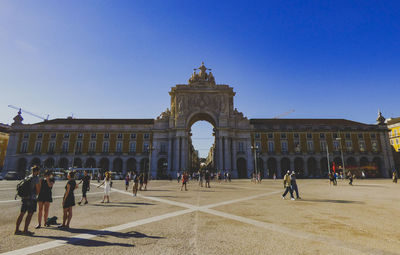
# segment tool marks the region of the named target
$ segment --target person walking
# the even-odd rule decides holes
[[[110,172],[106,172],[105,174],[105,178],[103,182],[99,185],[98,184],[98,188],[104,185],[104,192],[103,201],[102,199],[101,203],[105,203],[106,198],[107,199],[106,203],[109,203],[110,201],[111,182],[111,176]]]
[[[398,180],[397,171],[393,171],[392,178],[393,179],[393,183],[397,183]]]
[[[349,181],[349,185],[353,185],[353,176],[350,170],[347,175],[348,175]]]
[[[147,191],[147,185],[148,181],[149,177],[148,179],[149,176],[147,172],[146,172],[144,173],[143,174],[143,180],[144,190]]]
[[[82,183],[82,197],[80,201],[78,203],[80,206],[84,199],[85,199],[85,203],[83,204],[88,204],[87,196],[87,192],[90,190],[90,181],[91,179],[86,169],[84,172],[84,175],[81,180],[78,184],[78,185]]]
[[[329,174],[329,181],[330,187],[332,184],[335,185],[334,177],[334,173],[331,171]]]
[[[290,180],[292,193],[295,192],[296,194],[296,199],[301,199],[301,196],[300,198],[299,194],[296,178],[295,173],[293,170],[292,173],[290,177]]]
[[[61,226],[58,227],[61,228],[69,228],[72,217],[72,209],[74,205],[75,207],[75,201],[74,190],[79,187],[78,186],[74,178],[75,177],[75,173],[74,171],[69,171],[68,176],[67,175],[68,181],[65,187],[65,191],[62,203],[63,207],[63,222]]]
[[[211,176],[209,171],[207,170],[206,169],[205,178],[205,184],[206,188],[210,188],[210,180]]]
[[[288,192],[290,193],[291,199],[292,200],[294,200],[292,188],[291,190],[291,182],[290,171],[288,170],[283,179],[283,182],[285,190],[282,196],[282,199],[286,199],[285,198]]]
[[[29,231],[28,228],[30,224],[33,214],[37,208],[37,202],[36,198],[40,191],[39,180],[38,173],[39,175],[39,167],[34,166],[31,168],[32,174],[24,180],[25,184],[27,188],[27,192],[26,196],[22,197],[21,198],[22,205],[21,206],[20,213],[17,219],[16,224],[16,228],[14,234],[17,235],[21,234],[30,236],[34,234],[34,232]],[[23,232],[19,230],[20,225],[26,212],[28,212],[27,217],[26,215],[24,229]]]
[[[132,195],[136,197],[137,196],[138,186],[139,180],[139,176],[136,171],[134,171],[133,178],[134,185],[133,186],[133,193]]]
[[[187,186],[188,176],[186,172],[187,171],[183,172],[182,177],[182,185],[180,190],[182,191],[183,189],[183,187],[185,187],[185,191],[189,191],[187,190]]]
[[[125,183],[126,191],[128,191],[130,179],[130,177],[128,173],[125,178]]]
[[[40,190],[38,197],[38,203],[39,207],[38,216],[38,224],[35,229],[37,229],[41,228],[42,216],[43,214],[44,218],[45,226],[50,226],[46,224],[48,217],[50,203],[53,201],[52,198],[52,188],[54,184],[55,180],[52,177],[51,171],[50,170],[46,170],[44,174],[44,178],[39,182]]]
[[[144,180],[144,178],[143,173],[140,173],[139,178],[139,190],[142,191]]]
[[[178,170],[177,175],[177,182],[179,183],[180,182],[181,174]]]

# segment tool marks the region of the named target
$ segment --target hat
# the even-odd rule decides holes
[[[288,175],[290,172],[290,170],[287,170]]]
[[[292,171],[292,174],[295,174],[295,171]]]

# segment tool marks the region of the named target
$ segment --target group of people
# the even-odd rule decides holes
[[[50,205],[53,201],[52,194],[52,190],[55,182],[55,178],[50,170],[45,170],[42,178],[39,178],[40,170],[36,165],[31,168],[31,174],[26,178],[17,186],[17,190],[21,198],[21,206],[20,213],[17,219],[15,233],[17,235],[32,235],[35,233],[28,230],[33,214],[37,211],[37,207],[39,207],[38,214],[38,224],[35,229],[42,228],[42,222],[44,222],[43,226],[49,226],[48,218]],[[82,197],[78,204],[79,205],[84,205],[88,204],[87,193],[90,189],[90,184],[91,178],[87,171],[85,171],[83,176],[79,183],[75,180],[76,171],[70,171],[67,176],[68,181],[67,181],[62,201],[63,215],[63,219],[62,224],[57,228],[64,229],[69,229],[73,213],[72,209],[75,205],[75,196],[74,192],[82,183]],[[108,203],[111,189],[111,174],[106,171],[104,180],[98,187],[104,186],[104,196],[101,203]],[[21,232],[20,227],[24,217],[27,213],[23,230]]]
[[[142,191],[142,190],[146,191],[149,178],[149,176],[147,172],[143,172],[139,173],[135,171],[131,172],[129,172],[125,177],[125,185],[126,191],[128,191],[131,179],[133,182],[132,196],[137,196],[137,194],[138,190]]]
[[[298,187],[297,185],[295,173],[294,171],[291,172],[289,171],[288,170],[283,179],[283,183],[285,191],[284,192],[282,196],[282,199],[285,199],[288,192],[289,193],[290,193],[291,200],[295,200],[293,193],[294,191],[296,194],[296,199],[301,199],[301,197],[299,195]]]

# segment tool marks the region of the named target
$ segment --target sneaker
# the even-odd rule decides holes
[[[81,202],[78,202],[78,205],[81,205]]]
[[[285,198],[283,195],[282,197],[283,201]]]
[[[22,232],[22,235],[31,236],[35,235],[34,234],[34,232],[29,231],[26,231]]]
[[[34,228],[36,229],[40,229],[41,227],[41,225],[38,225]]]
[[[21,235],[22,233],[22,231],[18,230],[17,229],[14,233],[14,235]]]
[[[84,204],[86,204],[84,205],[88,204],[88,202],[87,200]]]
[[[291,198],[291,200],[295,200],[295,198]]]

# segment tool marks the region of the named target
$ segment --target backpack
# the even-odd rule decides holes
[[[32,192],[31,189],[31,183],[32,177],[30,177],[23,179],[17,186],[17,195],[15,196],[18,196],[22,198],[25,198],[30,196]]]

